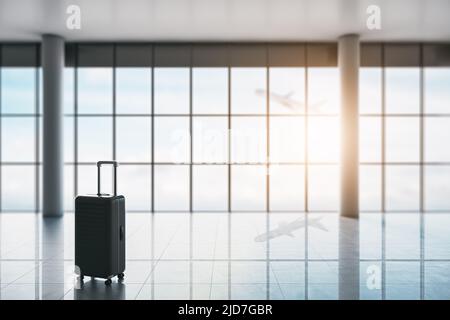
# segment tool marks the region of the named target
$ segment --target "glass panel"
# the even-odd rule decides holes
[[[64,67],[64,72],[63,76],[64,76],[63,98],[63,102],[64,114],[73,114],[74,112],[74,102],[75,98],[74,77],[75,72],[74,71],[75,69],[71,67],[66,67],[65,69]]]
[[[151,211],[151,165],[138,165],[134,166],[130,165],[123,165],[118,168],[118,194],[124,195],[126,199],[126,211]]]
[[[154,68],[154,84],[155,114],[189,114],[189,68]]]
[[[424,75],[424,87],[425,93],[424,92],[425,113],[443,113],[447,114],[450,113],[450,68],[441,67],[439,68],[425,68]]]
[[[155,165],[155,180],[154,184],[155,190],[154,194],[155,200],[155,210],[189,210],[189,166],[185,165]]]
[[[270,160],[272,163],[293,162],[304,162],[305,158],[305,144],[305,136],[304,117],[295,117],[291,118],[283,117],[270,117]]]
[[[64,210],[67,211],[74,211],[74,203],[75,199],[74,190],[74,166],[72,165],[65,165],[64,168]]]
[[[313,114],[339,114],[340,98],[339,90],[340,86],[339,83],[338,70],[337,68],[319,67],[308,68],[308,82],[309,96],[308,113]]]
[[[360,173],[359,187],[360,193],[360,207],[361,211],[381,211],[381,194],[382,190],[381,173],[381,166],[367,165],[361,165],[359,173]]]
[[[300,165],[270,165],[270,209],[275,211],[292,210],[297,210],[301,211],[305,210],[304,205],[304,198],[305,194],[304,185],[304,166]]]
[[[311,162],[330,162],[334,163],[339,161],[339,147],[340,143],[339,137],[340,133],[339,128],[339,117],[310,117],[308,125],[308,160]]]
[[[193,82],[192,87],[193,109],[193,114],[228,114],[228,68],[193,68]]]
[[[4,165],[2,167],[2,181],[1,179],[2,187],[2,210],[7,212],[9,210],[17,211],[24,210],[29,211],[35,209],[35,166],[15,165],[16,166]]]
[[[231,73],[231,112],[235,114],[266,114],[266,68],[232,68]]]
[[[26,118],[23,117],[19,118],[5,117],[1,119],[2,123],[2,161],[5,162],[35,162],[35,123],[36,121],[34,117]]]
[[[450,141],[450,118],[429,118],[425,117],[425,161],[433,161],[437,162],[450,161],[450,148],[443,145],[443,141]]]
[[[450,166],[430,166],[425,166],[425,210],[450,210]]]
[[[116,93],[117,113],[134,114],[136,113],[141,114],[151,114],[151,68],[116,68]]]
[[[112,117],[78,117],[78,158],[79,162],[96,162],[103,159],[112,159]]]
[[[419,210],[419,166],[402,166],[386,165],[386,210]]]
[[[78,189],[77,195],[96,194],[97,192],[97,167],[94,165],[78,165],[77,181],[77,185]],[[109,193],[112,189],[112,185],[104,183],[102,182],[107,182],[102,179],[101,190],[102,193]],[[106,178],[111,177],[110,171],[105,167],[102,172],[103,173],[101,176]]]
[[[75,161],[74,154],[74,119],[76,119],[72,116],[67,116],[65,117],[64,118],[64,137],[63,135],[64,143],[64,161],[67,162],[73,162]],[[40,138],[42,144],[42,134]],[[41,153],[40,151],[41,155],[42,157],[42,151]],[[42,129],[42,125],[40,128]]]
[[[359,132],[360,130],[359,144],[360,156],[360,162],[380,162],[381,160],[382,141],[381,126],[381,117],[360,117]]]
[[[43,106],[43,72],[41,67],[39,67],[37,71],[38,72],[39,82],[39,86],[37,91],[38,99],[37,112],[38,114],[42,114]],[[64,102],[64,95],[63,97],[63,104]],[[64,104],[63,107],[64,108]],[[63,110],[64,113],[64,109]]]
[[[189,162],[190,158],[190,144],[189,121],[189,117],[156,117],[154,121],[155,129],[154,133],[155,135],[154,139],[155,147],[155,162],[161,162],[178,163]]]
[[[359,98],[359,106],[360,114],[381,114],[382,94],[382,68],[374,68],[359,68],[359,83],[360,87]]]
[[[112,68],[78,68],[78,112],[81,114],[89,113],[104,114],[108,114],[112,113],[113,87],[113,72]]]
[[[41,116],[40,118],[39,116],[37,120],[38,124],[38,134],[37,145],[35,148],[36,152],[39,150],[38,160],[41,164],[43,161],[43,117]],[[33,118],[36,120],[36,117]],[[62,151],[65,152],[65,151],[66,150]],[[64,132],[63,135],[65,134]]]
[[[266,152],[266,119],[261,117],[233,117],[231,127],[231,158],[232,162],[239,163],[262,162],[266,162],[267,157]]]
[[[228,166],[210,165],[195,165],[193,168],[193,202],[194,210],[222,210],[224,211],[228,209]]]
[[[419,161],[419,144],[420,140],[419,125],[419,117],[407,118],[398,118],[386,117],[386,160],[389,162],[412,162]]]
[[[420,68],[386,68],[385,73],[386,103],[386,113],[419,113],[420,107]]]
[[[117,133],[116,137],[117,151],[116,160],[128,162],[151,162],[151,117],[116,117]]]
[[[338,166],[334,165],[310,165],[308,169],[309,171],[308,177],[309,191],[308,198],[309,196],[309,209],[315,211],[319,211],[323,210],[328,211],[333,211],[338,210],[339,192],[339,173]]]
[[[228,119],[225,117],[194,117],[193,122],[193,160],[197,163],[226,163],[228,159]]]
[[[36,68],[13,68],[5,67],[1,69],[2,75],[2,113],[17,114],[22,114],[26,113],[30,114],[35,113],[35,86]]]
[[[270,77],[270,91],[269,95],[270,103],[270,114],[301,114],[305,112],[305,96],[304,92],[305,86],[305,68],[275,68],[271,67],[269,71]],[[265,93],[263,91],[259,91],[261,96]]]
[[[77,195],[87,195],[85,194],[93,195],[97,194],[97,184],[98,178],[97,166],[89,164],[90,165],[79,165],[77,175],[77,183],[78,191]],[[113,194],[113,177],[112,166],[103,166],[102,169],[101,179],[100,183],[101,187],[101,193],[106,194]]]
[[[231,175],[232,173],[231,182],[232,198],[231,202],[233,211],[246,210],[266,210],[266,167],[264,166],[235,165],[231,167]]]

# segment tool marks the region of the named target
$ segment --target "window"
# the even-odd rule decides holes
[[[450,138],[450,98],[449,94],[450,82],[450,68],[446,67],[432,68],[424,68],[424,108],[425,112],[424,117],[424,157],[425,161],[424,178],[424,190],[425,202],[424,206],[425,210],[436,211],[444,211],[450,209],[450,186],[448,182],[450,163],[450,153],[447,148],[443,146],[443,142]]]
[[[365,67],[360,69],[360,196],[361,209],[369,211],[395,211],[406,212],[426,210],[434,211],[444,210],[447,196],[444,179],[449,158],[447,148],[443,148],[441,141],[445,140],[449,126],[444,105],[448,104],[447,93],[448,68],[394,67],[382,67]]]
[[[1,188],[0,201],[0,210],[10,212],[30,212],[38,211],[40,206],[39,197],[39,184],[38,177],[40,169],[39,148],[38,140],[41,133],[40,127],[39,96],[40,85],[39,68],[35,67],[36,63],[31,61],[29,66],[14,66],[6,65],[0,67],[0,120],[1,124],[0,143],[1,156],[0,179]],[[36,53],[36,46],[27,47],[33,57]],[[10,45],[4,45],[0,49],[7,50]]]
[[[340,136],[339,108],[340,104],[339,95],[338,68],[326,67],[314,67],[308,69],[308,92],[309,102],[307,107],[308,119],[307,141],[308,145],[307,151],[308,169],[308,209],[312,211],[337,211],[339,203],[339,154]]]

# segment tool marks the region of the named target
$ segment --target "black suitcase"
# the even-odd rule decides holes
[[[117,276],[120,280],[124,278],[125,262],[125,198],[121,195],[117,195],[117,181],[116,174],[118,163],[115,161],[100,161],[97,163],[98,181],[98,189],[96,195],[87,195],[77,196],[75,200],[75,264],[79,273],[81,282],[85,276],[102,278],[106,279],[105,284],[110,286],[112,277]],[[100,193],[100,173],[102,164],[109,164],[113,165],[113,189],[114,195]]]

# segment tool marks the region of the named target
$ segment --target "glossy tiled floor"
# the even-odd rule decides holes
[[[2,213],[0,217],[0,299],[450,299],[450,214],[362,214],[359,221],[342,218],[335,214],[273,213],[269,215],[265,213],[193,213],[127,214],[127,268],[124,282],[113,281],[112,287],[105,287],[103,281],[87,279],[81,289],[74,275],[74,214],[66,214],[64,218],[43,219],[40,215]]]

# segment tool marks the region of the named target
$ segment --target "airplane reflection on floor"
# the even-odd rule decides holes
[[[327,228],[321,224],[320,220],[322,217],[317,218],[303,219],[300,218],[288,223],[284,221],[280,222],[277,228],[273,229],[266,233],[261,234],[255,237],[255,241],[258,242],[267,241],[274,238],[285,235],[285,236],[294,237],[293,232],[298,229],[305,228],[305,224],[307,223],[309,227],[316,228],[328,232]]]

